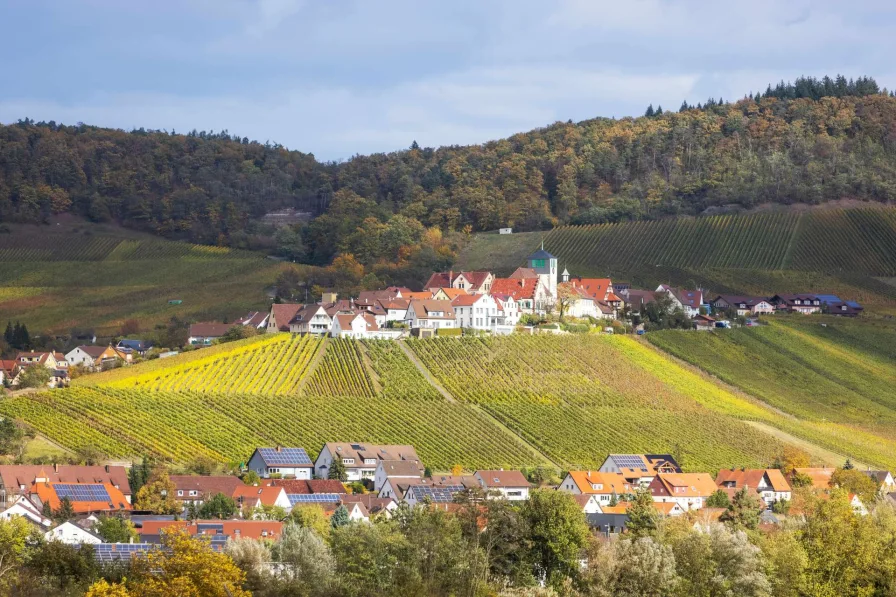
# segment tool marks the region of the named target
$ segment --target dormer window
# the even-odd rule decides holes
[[[597,490],[602,490],[604,485],[595,483],[596,484],[592,484],[592,489]]]
[[[355,462],[354,458],[344,458],[343,461],[344,464],[355,464]]]
[[[374,459],[369,459],[369,458],[364,460],[364,463],[369,465],[372,464],[376,464],[376,460]]]

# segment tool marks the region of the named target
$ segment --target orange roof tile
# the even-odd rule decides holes
[[[54,511],[60,507],[61,500],[57,493],[56,486],[63,486],[79,488],[102,486],[105,490],[109,497],[109,501],[94,501],[70,499],[73,508],[76,513],[81,514],[96,512],[106,512],[123,510],[128,511],[133,509],[122,492],[110,483],[69,483],[39,482],[32,485],[30,493],[37,496],[42,504],[49,504]]]
[[[585,494],[603,494],[608,495],[615,494],[619,495],[627,493],[632,493],[636,490],[632,485],[626,482],[624,475],[617,473],[607,473],[595,471],[570,471],[569,474],[580,491]]]

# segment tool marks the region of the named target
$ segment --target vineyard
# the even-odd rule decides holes
[[[270,304],[263,288],[270,286],[283,266],[250,252],[168,241],[106,225],[71,224],[59,226],[22,226],[0,234],[0,312],[13,314],[36,332],[68,333],[73,328],[86,327],[95,329],[99,335],[112,335],[127,319],[137,319],[145,326],[166,322],[173,316],[196,320],[231,319],[250,310],[267,308]],[[173,299],[183,301],[176,305],[168,304]]]
[[[608,452],[673,452],[688,470],[711,470],[727,466],[764,466],[780,453],[783,444],[756,425],[765,426],[867,464],[896,468],[896,372],[893,368],[895,325],[889,322],[832,321],[825,328],[804,318],[780,318],[763,328],[707,333],[673,331],[648,334],[649,343],[632,337],[595,335],[519,335],[495,338],[442,338],[401,341],[354,341],[273,334],[215,346],[78,379],[71,389],[21,395],[0,400],[0,413],[24,421],[51,440],[70,449],[94,445],[112,458],[133,458],[145,453],[176,462],[204,456],[224,461],[243,461],[257,445],[299,445],[314,453],[326,440],[413,443],[427,463],[443,471],[458,463],[467,467],[515,467],[550,462],[565,468],[598,466]],[[679,362],[653,344],[743,390],[732,389]],[[442,389],[428,382],[430,374]]]
[[[556,228],[546,234],[510,235],[529,239],[525,244],[518,237],[511,241],[500,235],[482,234],[460,256],[458,266],[467,269],[497,267],[485,261],[500,253],[507,255],[498,269],[511,270],[522,264],[544,237],[545,248],[560,259],[561,265],[577,275],[603,275],[609,272],[632,272],[646,267],[669,267],[696,271],[712,269],[784,270],[857,273],[880,276],[896,276],[896,208],[869,207],[865,208],[795,212],[773,212],[744,215],[726,215],[586,226],[568,226]]]

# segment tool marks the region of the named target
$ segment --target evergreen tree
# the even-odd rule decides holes
[[[334,458],[328,473],[328,479],[334,479],[343,482],[347,481],[347,473],[345,465],[340,457]]]
[[[627,530],[635,537],[651,536],[655,534],[658,526],[658,513],[654,505],[654,500],[649,490],[643,487],[639,488],[627,512],[629,519],[627,525]]]
[[[735,527],[741,527],[754,530],[758,527],[761,510],[758,497],[754,492],[749,491],[747,486],[736,492],[726,512],[721,515],[720,520],[731,524]]]
[[[843,466],[843,470],[851,470],[855,468],[855,467],[849,458],[847,458]]]
[[[331,525],[334,529],[342,527],[350,523],[349,513],[345,505],[340,505],[333,514],[331,518]]]
[[[654,114],[655,116],[659,116],[663,114],[663,111],[661,105],[658,105],[658,106]]]
[[[11,322],[8,321],[4,334],[4,339],[9,346],[12,347],[14,339],[14,329]]]
[[[651,117],[654,116],[654,109],[651,103],[646,110],[644,115],[647,117]]]
[[[688,110],[690,108],[686,100],[684,100],[681,105],[679,111],[680,112],[684,112]]]

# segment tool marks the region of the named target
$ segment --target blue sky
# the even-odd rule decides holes
[[[327,160],[405,148],[414,140],[424,146],[479,143],[563,120],[641,114],[648,103],[676,110],[684,98],[693,104],[710,96],[732,99],[782,79],[825,74],[870,75],[889,88],[896,86],[896,38],[891,32],[896,20],[896,3],[807,0],[733,2],[638,0],[474,0],[0,0],[4,32],[0,38],[3,72],[0,88],[0,123],[24,118],[125,128],[227,130],[256,140],[277,142]]]

